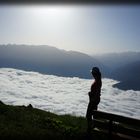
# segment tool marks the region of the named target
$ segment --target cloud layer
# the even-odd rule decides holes
[[[45,75],[35,72],[28,72],[20,70],[7,68],[0,68],[0,100],[7,104],[14,105],[25,105],[32,104],[34,107],[53,112],[59,114],[70,114],[78,116],[85,116],[88,103],[88,94],[87,94],[90,89],[90,85],[91,85],[93,80],[82,79],[75,77],[72,78],[60,77],[52,75]],[[127,90],[127,91],[120,90],[112,87],[113,84],[118,82],[111,79],[103,79],[103,84],[101,96],[101,101],[99,105],[99,110],[109,112],[126,116],[136,118],[140,118],[140,91]]]

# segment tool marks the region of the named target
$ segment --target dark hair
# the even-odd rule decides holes
[[[91,72],[93,76],[94,74],[96,77],[101,79],[101,73],[98,67],[93,67]]]

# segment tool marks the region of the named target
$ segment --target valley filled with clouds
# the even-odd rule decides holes
[[[33,107],[60,114],[69,114],[79,116],[85,116],[88,103],[88,92],[93,81],[94,80],[88,79],[83,79],[76,77],[61,77],[52,75],[42,74],[37,72],[25,71],[16,69],[8,68],[0,68],[0,100],[7,104],[12,105],[25,105],[32,104]],[[124,91],[113,87],[113,85],[119,82],[111,79],[103,78],[103,83],[101,95],[101,101],[99,105],[99,110],[117,114],[130,117],[136,118],[140,118],[140,91],[128,90]]]
[[[128,52],[116,53],[97,55],[91,56],[83,53],[72,51],[67,51],[58,49],[58,48],[46,45],[22,45],[12,44],[9,44],[5,45],[0,45],[0,68],[12,68],[19,69],[27,71],[31,71],[38,72],[43,74],[54,75],[65,77],[77,77],[81,78],[90,79],[92,78],[89,72],[89,71],[93,66],[97,66],[101,69],[102,77],[107,78],[113,79],[119,81],[121,82],[113,85],[116,87],[123,90],[131,90],[131,89],[140,91],[139,80],[140,82],[140,72],[139,74],[140,68],[140,52]]]

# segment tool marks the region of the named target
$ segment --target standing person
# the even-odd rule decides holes
[[[94,81],[92,85],[91,84],[91,89],[89,93],[88,92],[89,98],[89,103],[88,105],[86,117],[87,121],[88,128],[87,131],[90,132],[92,128],[92,123],[94,126],[92,118],[94,116],[93,111],[93,110],[97,110],[99,102],[100,102],[101,90],[102,84],[101,77],[101,73],[98,67],[93,67],[91,71],[91,73],[95,80]]]

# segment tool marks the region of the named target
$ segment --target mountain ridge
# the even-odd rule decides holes
[[[90,78],[90,75],[89,70],[94,66],[92,65],[97,65],[102,68],[102,67],[105,67],[97,60],[86,54],[73,51],[66,51],[58,49],[53,47],[43,46],[37,46],[39,47],[32,46],[30,47],[26,45],[21,45],[19,48],[19,45],[12,45],[8,47],[6,45],[4,46],[0,45],[0,67],[7,67],[20,68],[26,70],[31,70],[38,71],[42,73],[52,74],[62,76],[75,76],[83,78]]]
[[[45,74],[51,74],[59,76],[72,77],[77,77],[91,79],[92,77],[90,73],[90,69],[94,66],[98,66],[100,68],[102,75],[102,77],[111,78],[117,80],[121,81],[120,82],[118,87],[122,89],[134,89],[135,90],[140,89],[139,86],[138,82],[140,81],[140,76],[137,76],[139,72],[137,71],[133,73],[127,73],[127,71],[131,69],[128,67],[132,67],[134,66],[131,66],[137,62],[139,64],[135,65],[135,69],[139,69],[140,60],[139,55],[140,57],[140,52],[131,52],[113,53],[109,54],[97,55],[92,56],[87,54],[75,51],[69,51],[58,49],[58,48],[47,45],[26,45],[22,44],[20,45],[12,44],[9,44],[5,45],[0,45],[0,67],[8,67],[32,71],[36,71]],[[130,82],[132,79],[133,74],[135,78],[135,85],[131,85]],[[124,82],[129,84],[124,88]],[[123,76],[126,75],[125,77]]]

